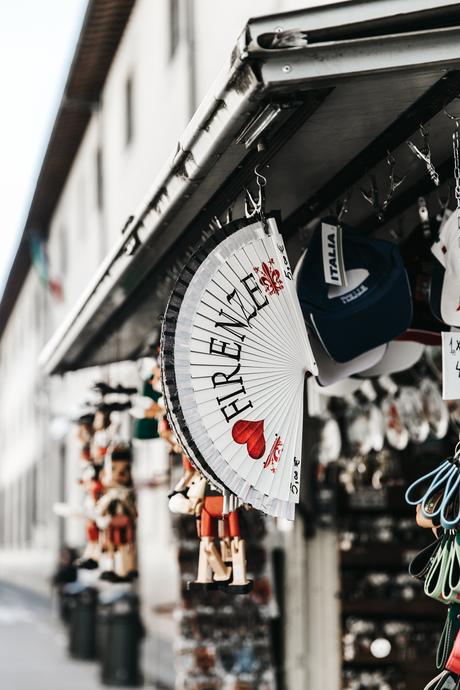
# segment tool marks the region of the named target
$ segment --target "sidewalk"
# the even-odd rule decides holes
[[[99,668],[97,662],[81,662],[70,659],[67,654],[67,640],[66,631],[52,615],[49,600],[36,594],[0,581],[0,686],[6,690],[83,690],[100,690],[104,687],[98,681]],[[146,683],[145,688],[154,687]]]

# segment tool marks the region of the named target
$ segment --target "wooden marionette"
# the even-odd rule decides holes
[[[188,583],[189,590],[209,590],[218,588],[230,593],[247,593],[252,589],[253,583],[247,579],[245,542],[241,537],[239,525],[238,509],[224,514],[224,497],[217,492],[210,490],[206,480],[196,470],[189,480],[185,491],[174,493],[169,502],[171,512],[193,515],[196,517],[198,534],[200,539],[200,547],[197,580]],[[221,538],[219,551],[215,541],[217,537]]]
[[[94,420],[94,413],[88,413],[83,415],[82,415],[76,420],[77,424],[77,438],[80,443],[80,457],[84,465],[91,462],[92,458],[91,453],[91,447],[94,430],[93,428]]]
[[[136,530],[137,511],[134,491],[132,487],[131,466],[132,456],[130,446],[120,444],[114,447],[101,472],[101,480],[105,490],[104,494],[97,504],[96,509],[98,515],[97,524],[102,532],[102,541],[103,549],[109,561],[109,565],[101,575],[101,579],[113,582],[124,582],[133,580],[137,575]]]
[[[100,470],[100,466],[90,465],[83,472],[81,482],[85,490],[85,497],[83,509],[87,520],[86,525],[86,545],[81,558],[77,563],[78,567],[85,569],[94,569],[98,568],[101,554],[100,539],[100,532],[96,520],[97,518],[96,507],[104,492],[104,488],[99,478]]]
[[[109,431],[108,430],[110,426],[110,415],[111,409],[107,404],[101,403],[97,408],[94,417],[93,429],[94,429],[92,449],[92,454],[95,464],[102,465],[108,450],[110,439]]]
[[[197,475],[197,471],[191,462],[189,457],[184,453],[182,453],[182,458],[183,474],[169,495],[170,500],[175,494],[180,493],[185,494],[192,479]]]
[[[150,382],[151,385],[154,390],[162,394],[161,375],[161,369],[157,359],[152,368]]]
[[[157,360],[152,358],[151,363],[150,370],[144,383],[144,395],[148,395],[158,405],[152,405],[147,414],[145,415],[149,418],[156,418],[158,421],[166,412],[163,401],[163,394],[161,382],[161,371],[159,366]]]
[[[158,428],[158,432],[160,437],[169,445],[171,452],[179,454],[182,453],[182,449],[179,444],[173,430],[170,425],[166,417],[164,417],[159,421]]]

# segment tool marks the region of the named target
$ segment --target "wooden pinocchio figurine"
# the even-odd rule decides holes
[[[192,465],[185,455],[184,468],[184,476],[176,487],[176,491],[171,495],[169,503],[170,510],[175,513],[195,515],[200,545],[197,580],[188,583],[189,590],[210,590],[218,588],[229,593],[247,593],[252,589],[253,583],[247,579],[245,542],[241,537],[239,525],[238,510],[224,513],[224,496],[209,489],[207,482],[196,470],[191,471]],[[216,545],[216,538],[220,538],[220,551]]]
[[[100,470],[100,466],[90,465],[84,469],[81,479],[81,483],[85,489],[84,514],[87,520],[86,525],[86,545],[81,558],[77,563],[78,567],[85,569],[95,569],[99,567],[99,562],[101,553],[100,538],[100,531],[96,522],[97,516],[96,511],[96,507],[104,492],[104,488],[99,478]]]
[[[177,483],[172,491],[169,496],[170,500],[175,494],[181,493],[185,495],[192,479],[196,476],[197,472],[191,462],[189,457],[184,453],[182,453],[182,458],[183,474]]]
[[[96,508],[98,516],[97,523],[102,532],[102,547],[109,561],[109,565],[101,575],[101,579],[113,582],[121,582],[132,581],[137,575],[136,530],[137,511],[134,491],[132,487],[131,464],[132,456],[130,446],[118,444],[112,451],[101,472],[101,478],[105,491]]]
[[[169,445],[171,452],[178,454],[182,453],[182,449],[179,444],[173,430],[170,425],[165,415],[160,420],[158,424],[158,432],[160,437]]]
[[[94,422],[94,413],[87,413],[82,415],[76,420],[77,426],[77,438],[80,443],[80,456],[83,466],[92,462],[92,449],[91,449],[94,430],[93,426]]]
[[[109,429],[110,425],[110,414],[111,410],[109,406],[103,403],[101,403],[96,410],[94,417],[93,428],[92,456],[95,464],[102,465],[108,450],[110,439]]]

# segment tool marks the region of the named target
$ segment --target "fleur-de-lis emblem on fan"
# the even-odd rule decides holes
[[[276,472],[283,448],[283,444],[281,438],[277,435],[274,442],[269,454],[264,464],[264,468],[270,469],[272,473]]]
[[[284,289],[284,285],[280,275],[280,271],[276,268],[273,267],[275,263],[273,258],[270,258],[268,262],[262,262],[261,268],[254,266],[254,270],[259,277],[259,281],[269,295],[279,294],[280,291]]]

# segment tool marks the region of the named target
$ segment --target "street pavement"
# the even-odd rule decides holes
[[[50,602],[24,590],[0,582],[0,689],[5,690],[98,690],[102,687],[98,681],[98,667],[96,663],[80,662],[69,659],[66,648],[67,642],[65,631],[51,611]]]

